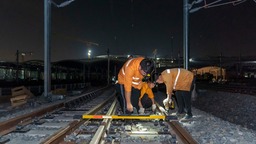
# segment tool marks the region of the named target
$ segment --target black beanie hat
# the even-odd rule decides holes
[[[141,68],[146,74],[147,76],[151,76],[152,71],[153,73],[154,67],[154,62],[150,59],[146,58],[142,60],[140,64]]]

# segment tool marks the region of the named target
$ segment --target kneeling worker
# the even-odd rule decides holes
[[[133,58],[128,60],[123,66],[120,70],[118,74],[118,82],[116,85],[117,94],[120,105],[122,110],[124,114],[128,114],[132,112],[136,113],[137,110],[134,111],[134,108],[139,109],[138,102],[141,88],[143,83],[142,80],[145,77],[150,77],[154,69],[154,62],[151,60],[146,58],[140,57],[136,57],[138,58]]]
[[[139,99],[139,103],[138,104],[140,108],[139,110],[139,114],[144,114],[145,110],[145,108],[148,108],[152,106],[152,111],[154,112],[156,110],[156,106],[154,98],[154,93],[153,95],[152,89],[154,86],[154,84],[152,83],[148,83],[146,82],[142,85],[141,92]]]

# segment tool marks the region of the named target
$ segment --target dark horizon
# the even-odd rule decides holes
[[[179,53],[182,57],[183,53],[183,1],[172,1],[164,0],[160,1],[150,0],[146,1],[130,0],[125,0],[121,1],[115,0],[75,0],[71,3],[63,8],[58,8],[52,5],[52,12],[51,27],[52,31],[51,40],[51,61],[56,61],[68,59],[83,59],[88,58],[87,52],[90,48],[92,51],[92,57],[99,55],[106,55],[109,48],[111,55],[140,55],[153,57],[153,51],[157,49],[157,56],[166,58],[169,57],[177,57]],[[248,0],[235,6],[231,4],[207,9],[202,9],[189,15],[189,45],[191,58],[200,57],[218,56],[220,55],[230,57],[248,56],[255,57],[256,35],[256,18],[254,15],[256,12],[256,3]],[[0,18],[4,20],[0,25],[0,60],[7,61],[16,61],[16,51],[25,52],[33,52],[33,55],[25,55],[24,61],[37,59],[44,60],[44,39],[43,41],[44,29],[43,0],[39,1],[32,0],[13,2],[6,0],[2,0],[2,4],[0,10]],[[54,0],[58,5],[66,0]],[[207,0],[208,3],[212,2],[217,0]]]

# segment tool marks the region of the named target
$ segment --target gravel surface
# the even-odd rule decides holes
[[[199,89],[197,99],[193,103],[193,107],[192,112],[194,116],[192,120],[188,122],[181,123],[194,138],[198,143],[203,144],[256,144],[256,123],[255,119],[256,113],[256,96],[247,95],[235,93],[217,92]]]
[[[213,115],[221,118],[232,123],[238,124],[246,128],[252,129],[256,131],[256,118],[255,120],[256,112],[256,96],[249,95],[236,93],[220,92],[216,92],[208,90],[200,90],[199,88],[197,100],[192,103],[194,107],[204,111]]]
[[[217,117],[203,111],[193,108],[193,115],[194,115],[191,121],[187,122],[180,122],[187,130],[199,144],[256,144],[256,131],[242,127],[242,126],[234,124]]]
[[[198,89],[197,97],[192,103],[193,107],[192,108],[193,117],[190,121],[186,122],[180,122],[199,144],[256,144],[256,123],[255,119],[256,113],[256,96],[247,95],[235,93],[218,92],[202,89]],[[160,92],[155,93],[156,97],[156,101],[161,105],[163,99],[166,97],[164,93]],[[173,109],[171,113],[176,112]]]
[[[193,100],[193,106],[192,110],[193,116],[192,120],[187,122],[180,122],[194,138],[199,144],[256,144],[256,122],[255,118],[256,112],[256,96],[247,95],[234,93],[216,92],[208,90],[200,89],[198,91],[198,96],[194,102]],[[155,97],[157,102],[162,105],[162,100],[166,97],[164,93],[158,92]],[[1,116],[0,121],[7,119]],[[21,113],[24,111],[18,111]],[[13,114],[17,115],[18,113]]]

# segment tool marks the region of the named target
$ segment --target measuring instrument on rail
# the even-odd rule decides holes
[[[178,120],[177,116],[168,115],[170,116],[162,115],[87,115],[85,114],[81,116],[83,117],[81,118],[86,119],[138,119],[142,120],[149,119],[160,119],[169,121],[172,120]]]

